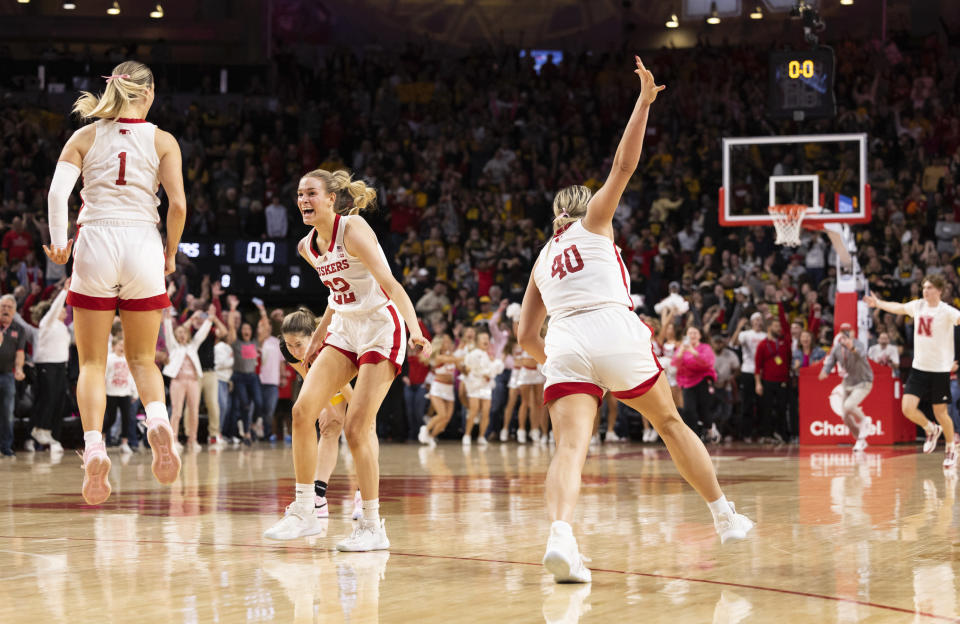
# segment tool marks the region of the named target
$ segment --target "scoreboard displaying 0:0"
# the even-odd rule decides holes
[[[219,281],[223,288],[240,293],[265,293],[270,292],[292,294],[300,289],[303,284],[303,271],[308,268],[300,261],[295,244],[282,240],[187,240],[180,242],[179,251],[195,265],[201,274],[208,274],[213,279]],[[322,289],[319,280],[313,283],[317,289]]]
[[[815,118],[833,117],[836,112],[834,89],[834,78],[835,60],[832,49],[824,47],[802,51],[774,51],[770,53],[768,67],[769,77],[768,100],[768,112],[772,117],[800,120]]]

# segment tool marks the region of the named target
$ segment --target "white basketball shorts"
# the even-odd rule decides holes
[[[84,224],[79,230],[73,250],[73,270],[70,288],[66,302],[75,307],[94,310],[121,310],[144,311],[163,309],[172,305],[166,293],[164,247],[157,226],[149,223],[110,220]]]
[[[641,396],[653,386],[663,369],[653,351],[653,332],[637,315],[623,307],[616,306],[598,309],[551,320],[545,340],[546,362],[543,369],[545,377],[544,404],[570,394],[591,394],[600,402],[606,389],[617,399],[627,399]]]
[[[429,397],[436,397],[443,400],[451,402],[455,401],[454,385],[452,384],[438,382],[434,381],[430,387]]]
[[[374,311],[357,314],[334,313],[323,346],[333,348],[345,355],[357,367],[367,364],[375,364],[384,360],[392,361],[399,375],[405,355],[407,337],[405,325],[393,303],[389,303]]]

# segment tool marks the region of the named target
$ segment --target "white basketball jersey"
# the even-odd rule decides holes
[[[155,145],[156,126],[143,120],[119,119],[115,120],[99,120],[95,122],[96,132],[94,143],[83,159],[82,168],[83,187],[81,193],[83,204],[78,220],[80,225],[106,219],[147,222],[154,224],[159,222],[158,206],[160,201],[157,196],[159,160]]]
[[[580,221],[576,221],[560,229],[540,252],[534,271],[534,279],[550,317],[557,318],[576,311],[611,306],[623,306],[633,311],[633,302],[629,292],[628,274],[617,247],[608,237],[588,231]]]
[[[301,241],[305,246],[311,263],[317,271],[322,281],[330,290],[328,304],[335,312],[346,313],[368,312],[379,308],[388,303],[389,299],[367,267],[357,257],[349,255],[345,248],[343,239],[347,224],[354,217],[336,215],[330,244],[325,250],[318,249],[315,228]],[[389,267],[385,254],[378,243],[379,256],[385,266]]]
[[[955,359],[953,329],[960,317],[960,311],[942,301],[935,307],[929,306],[924,299],[916,299],[905,304],[908,313],[914,320],[914,352],[912,368],[922,371],[938,373],[949,373]]]

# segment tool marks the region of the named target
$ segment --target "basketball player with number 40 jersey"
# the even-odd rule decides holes
[[[957,356],[954,352],[953,327],[960,323],[960,311],[941,300],[941,294],[945,284],[943,278],[935,273],[925,277],[922,282],[922,298],[903,303],[883,301],[872,295],[865,296],[864,300],[868,305],[894,314],[911,316],[914,321],[914,356],[910,374],[906,382],[902,399],[902,411],[906,417],[925,430],[926,438],[923,448],[923,453],[932,453],[935,449],[940,435],[945,434],[945,453],[943,464],[944,469],[952,469],[956,467],[957,455],[953,424],[946,404],[951,400],[950,383],[950,370]],[[931,403],[937,423],[930,422],[918,407],[921,400]]]
[[[698,436],[683,423],[674,403],[668,382],[652,349],[652,332],[633,311],[626,271],[615,244],[612,221],[624,189],[638,164],[650,106],[664,87],[656,85],[652,75],[635,56],[641,92],[616,152],[608,179],[595,195],[583,185],[561,189],[554,199],[554,234],[537,258],[523,301],[518,330],[519,344],[543,366],[546,379],[544,395],[554,427],[557,448],[546,477],[546,501],[552,524],[543,563],[559,582],[591,582],[591,572],[585,566],[570,525],[598,405],[605,390],[649,419],[662,437],[680,471],[708,503],[722,541],[744,539],[754,524],[736,511],[720,489],[710,458]],[[546,338],[540,338],[540,329],[546,315],[551,316]]]
[[[57,265],[66,263],[72,251],[74,262],[70,289],[66,301],[73,309],[79,364],[77,399],[85,437],[83,495],[87,504],[99,505],[109,497],[111,488],[108,476],[111,464],[105,450],[101,432],[106,405],[105,370],[109,335],[118,307],[123,328],[125,356],[145,408],[148,441],[153,453],[153,474],[162,485],[175,482],[181,465],[166,410],[163,378],[154,360],[162,310],[171,305],[166,293],[165,274],[172,273],[186,215],[181,153],[175,138],[145,120],[154,99],[154,79],[149,67],[130,60],[115,67],[101,96],[85,92],[74,104],[74,112],[84,119],[98,120],[73,133],[61,152],[48,195],[51,244],[44,251]],[[67,200],[82,173],[83,188],[76,243],[67,240],[68,217]],[[165,247],[157,227],[159,222],[157,189],[161,183],[169,200]]]

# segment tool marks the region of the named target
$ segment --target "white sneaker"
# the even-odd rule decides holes
[[[28,438],[24,444],[24,448],[25,452],[30,453],[35,453],[35,444],[33,438]]]
[[[356,490],[353,501],[353,507],[351,515],[352,520],[359,520],[363,517],[362,496],[359,490]]]
[[[549,444],[555,444],[555,440],[553,431],[551,430],[547,436],[547,440]]]
[[[553,574],[557,583],[590,583],[592,579],[590,570],[584,565],[584,561],[589,561],[579,553],[577,542],[568,523],[557,521],[552,524],[545,554],[542,561],[547,570]]]
[[[507,429],[503,429],[500,431],[499,440],[502,442],[507,442],[509,439],[509,432]]]
[[[957,458],[957,454],[956,447],[952,445],[947,448],[945,452],[945,456],[942,464],[944,469],[950,469],[956,466]]]
[[[466,447],[472,446],[471,445],[471,437],[469,434],[465,434],[462,438],[462,445]]]
[[[595,434],[591,437],[589,444],[591,446],[596,446],[600,445],[600,439],[599,435]]]
[[[389,549],[390,543],[385,532],[385,521],[381,518],[379,522],[368,522],[362,517],[357,524],[351,536],[343,540],[336,545],[337,551],[350,552],[363,552]]]
[[[312,507],[302,506],[294,502],[287,506],[283,518],[263,533],[263,537],[267,539],[285,541],[321,533],[324,529],[316,516]]]
[[[736,541],[745,539],[749,531],[754,527],[754,523],[744,515],[736,513],[733,502],[729,502],[730,511],[719,515],[715,520],[715,528],[721,539],[721,543],[724,544],[728,541]]]
[[[657,442],[659,439],[659,435],[656,429],[655,429],[651,427],[648,442],[653,443]]]
[[[858,438],[856,442],[853,447],[853,452],[862,452],[869,446],[865,438]]]
[[[488,442],[486,438],[482,435],[478,437],[478,446],[484,447],[488,446]]]
[[[715,425],[712,425],[711,429],[707,431],[706,437],[708,442],[714,444],[719,443],[722,439],[720,434]]]
[[[428,439],[429,435],[426,425],[422,425],[419,429],[418,437],[418,441],[422,444],[428,444],[427,437]]]
[[[127,442],[125,442],[120,445],[120,450],[122,454],[126,455],[133,454],[133,450],[132,450]]]
[[[617,435],[615,431],[608,431],[605,438],[605,442],[621,442],[625,440],[625,439]]]
[[[542,434],[538,428],[533,428],[530,432],[529,436],[532,443],[538,443]]]
[[[932,429],[928,431],[927,430],[926,439],[923,446],[923,453],[931,453],[936,448],[938,440],[942,432],[942,427],[938,424],[932,424]]]
[[[314,506],[315,516],[318,518],[329,518],[329,509],[326,498],[315,495],[314,500]]]
[[[428,436],[427,445],[431,448],[435,448],[437,445],[436,438],[432,436]]]
[[[58,454],[62,455],[64,451],[62,445],[58,441],[54,439],[50,445],[49,451],[53,455]]]
[[[43,445],[48,445],[52,443],[53,439],[50,432],[44,429],[35,427],[31,431],[31,437],[38,442]]]
[[[518,444],[525,444],[527,441],[527,431],[523,429],[517,429],[517,440]]]

